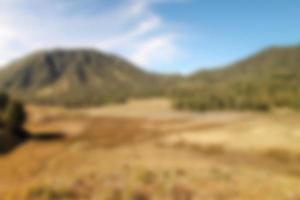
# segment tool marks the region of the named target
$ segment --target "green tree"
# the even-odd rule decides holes
[[[7,129],[12,133],[19,137],[23,138],[27,136],[27,135],[23,129],[23,126],[25,122],[27,117],[24,108],[23,103],[13,101],[8,104],[5,115],[5,121]]]

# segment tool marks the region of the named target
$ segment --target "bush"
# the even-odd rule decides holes
[[[0,111],[2,111],[3,112],[6,107],[9,100],[8,96],[6,94],[2,93],[1,95],[0,93]]]
[[[13,100],[9,98],[10,97],[5,94],[1,94],[0,92],[0,153],[5,153],[12,149],[16,146],[21,143],[29,137],[28,133],[25,131],[23,127],[26,120],[26,113],[23,104],[19,102]]]
[[[9,129],[15,130],[22,129],[23,126],[26,120],[26,113],[25,113],[23,105],[21,103],[12,101],[8,104],[7,109],[5,115],[5,120],[7,125]]]
[[[12,144],[16,143],[19,141],[28,137],[28,135],[24,129],[23,130],[23,126],[26,120],[26,114],[22,103],[11,100],[7,95],[1,93],[0,98],[0,139],[1,141],[0,146],[6,149],[8,147]]]

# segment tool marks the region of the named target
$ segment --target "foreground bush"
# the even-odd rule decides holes
[[[23,127],[26,120],[26,114],[22,103],[15,101],[11,99],[6,95],[4,94],[0,94],[0,152],[6,151],[7,150],[21,141],[27,138],[28,136],[27,132],[25,131]]]

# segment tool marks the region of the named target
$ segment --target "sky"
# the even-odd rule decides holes
[[[150,71],[166,73],[189,73],[200,69],[224,66],[253,54],[262,49],[272,46],[294,45],[300,43],[300,0],[228,0],[224,1],[218,0],[0,0],[0,65],[4,66],[13,60],[35,51],[43,49],[68,48],[92,48],[119,55],[129,60],[138,66]]]

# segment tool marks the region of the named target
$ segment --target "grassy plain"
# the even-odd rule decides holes
[[[64,139],[50,140],[31,140],[18,147],[8,154],[0,156],[0,199],[35,200],[74,200],[78,199],[83,200],[93,199],[98,200],[166,200],[235,199],[250,200],[256,199],[273,200],[279,199],[296,200],[300,198],[300,114],[287,111],[282,111],[267,113],[243,112],[216,112],[196,113],[177,111],[173,110],[169,101],[165,99],[153,99],[149,100],[133,100],[124,105],[112,105],[101,108],[79,109],[68,109],[56,107],[46,107],[28,106],[29,118],[26,128],[35,134],[44,134],[55,133],[64,135]]]

